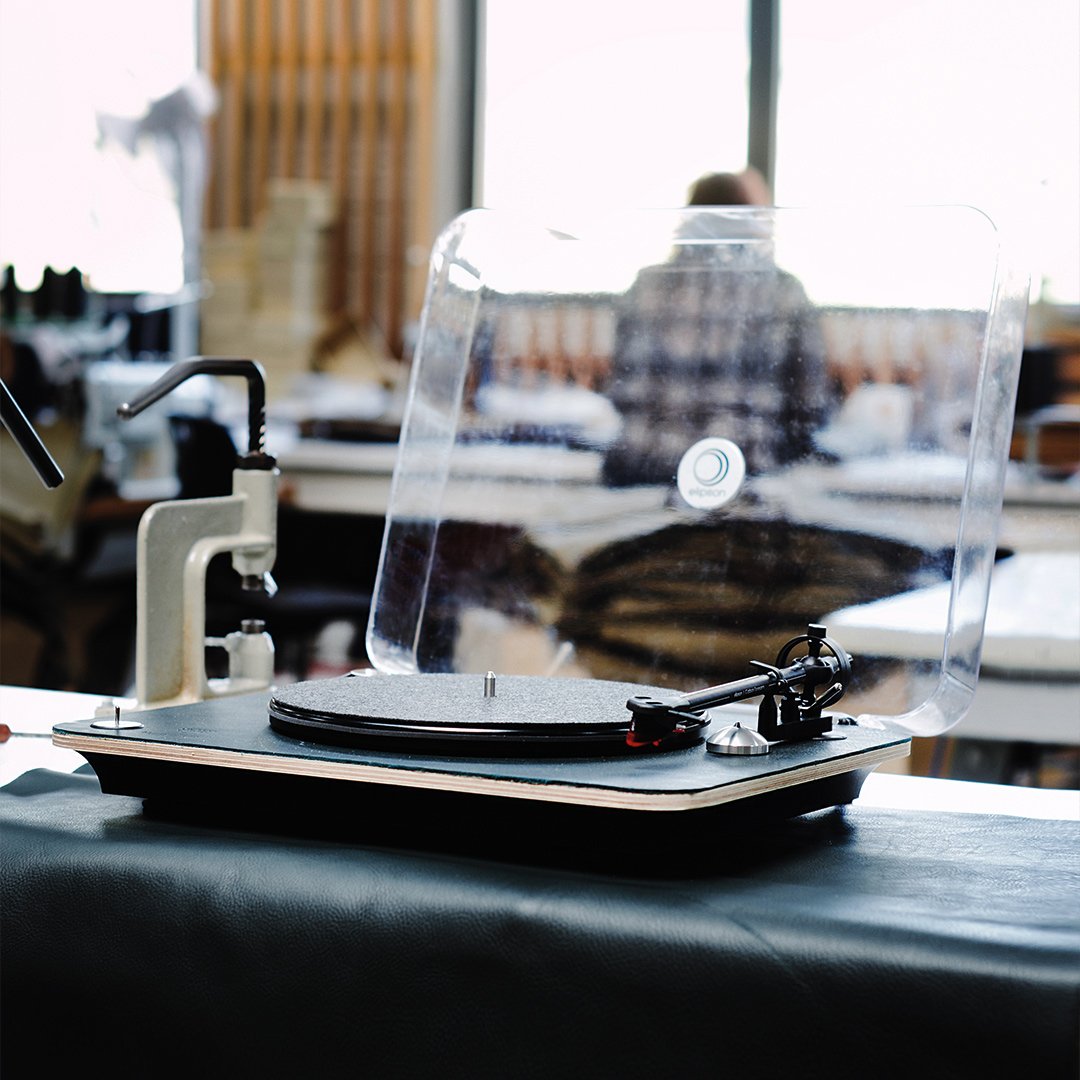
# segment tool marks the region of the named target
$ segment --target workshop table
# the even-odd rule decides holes
[[[5,1076],[56,1075],[60,1069],[107,1068],[114,1076],[195,1075],[437,1077],[863,1077],[879,1075],[1077,1077],[1080,1007],[1080,825],[1075,821],[853,805],[781,822],[720,826],[682,849],[593,848],[564,833],[523,842],[507,833],[493,801],[489,831],[456,832],[453,818],[360,820],[324,830],[281,807],[274,821],[227,821],[208,807],[201,821],[156,817],[136,798],[101,795],[94,776],[35,770],[0,790]]]

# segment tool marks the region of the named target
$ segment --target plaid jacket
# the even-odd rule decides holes
[[[750,472],[763,472],[795,460],[812,451],[812,434],[827,418],[833,396],[825,371],[824,342],[814,311],[799,281],[759,252],[736,245],[695,249],[692,245],[678,250],[668,262],[643,269],[628,291],[618,313],[613,361],[605,390],[624,419],[623,433],[608,454],[604,472],[611,484],[671,482],[683,452],[699,439],[712,435],[730,439],[742,448]]]

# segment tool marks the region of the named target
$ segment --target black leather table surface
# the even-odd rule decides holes
[[[101,795],[93,778],[36,771],[1,791],[3,1052],[6,1080],[78,1068],[128,1076],[597,1077],[1077,1077],[1080,1004],[1080,854],[1078,823],[849,807],[768,825],[719,827],[687,861],[550,846],[521,851],[492,812],[490,836],[457,837],[445,822],[432,822],[430,851],[416,834],[372,820],[326,835],[176,822],[147,814],[137,799]]]

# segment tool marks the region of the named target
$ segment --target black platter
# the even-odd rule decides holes
[[[633,718],[626,705],[628,698],[644,694],[664,695],[670,692],[633,683],[574,678],[540,678],[529,676],[487,676],[476,674],[419,674],[413,675],[354,677],[298,683],[278,689],[269,702],[269,721],[274,730],[289,737],[346,746],[399,746],[403,749],[487,755],[602,756],[639,752],[626,743]],[[709,724],[704,716],[697,726],[653,749],[678,749],[701,741]]]

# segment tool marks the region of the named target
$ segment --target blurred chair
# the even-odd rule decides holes
[[[3,680],[48,688],[75,689],[77,664],[72,664],[68,609],[80,566],[85,560],[85,536],[80,529],[80,515],[101,464],[100,454],[83,450],[77,424],[59,420],[44,431],[50,451],[66,478],[56,489],[46,489],[6,431],[0,431],[0,586],[9,644],[18,643],[4,659]],[[31,632],[30,639],[16,629],[16,625]]]

